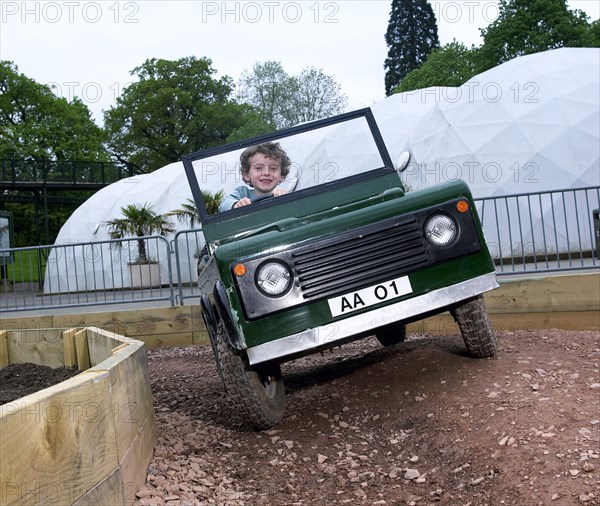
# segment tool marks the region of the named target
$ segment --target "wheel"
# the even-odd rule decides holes
[[[271,428],[277,424],[283,416],[285,405],[285,396],[281,370],[279,364],[261,364],[250,368],[245,352],[235,350],[229,345],[226,331],[221,320],[217,327],[215,354],[217,365],[222,374],[222,379],[225,390],[234,405],[249,424],[256,430],[263,430]]]
[[[406,327],[403,323],[396,322],[379,328],[375,330],[375,335],[378,340],[382,346],[386,347],[394,345],[405,341],[406,337]]]
[[[493,356],[496,352],[498,347],[498,341],[490,321],[483,297],[481,295],[461,303],[452,309],[451,313],[458,325],[465,343],[468,352],[470,356],[480,358]]]

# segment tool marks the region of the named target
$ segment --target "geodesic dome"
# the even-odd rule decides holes
[[[401,94],[396,100],[405,101],[405,96],[411,94],[422,99],[422,117],[411,126],[407,142],[414,162],[403,177],[413,189],[431,184],[460,178],[467,182],[477,196],[506,195],[529,191],[543,191],[599,184],[599,101],[600,49],[564,48],[557,50],[521,57],[476,76],[459,88],[429,88]],[[374,106],[374,112],[385,106],[385,101]]]
[[[405,150],[411,151],[411,162],[402,176],[409,189],[414,189],[460,178],[467,182],[476,198],[594,186],[600,184],[600,120],[599,103],[600,49],[565,48],[517,58],[479,75],[457,88],[430,88],[393,95],[371,106],[393,161]],[[119,216],[121,207],[129,204],[151,202],[158,213],[165,213],[181,206],[191,194],[182,164],[177,162],[149,174],[119,181],[98,192],[76,210],[62,228],[56,240],[57,244],[100,241],[109,238],[101,223]],[[550,203],[558,197],[549,194],[534,203],[531,223],[519,224],[522,243],[533,244],[534,251],[541,235],[552,237],[554,249],[569,248],[571,240],[561,230],[575,229],[579,218],[589,212],[590,202],[575,199],[563,216],[550,216]],[[513,240],[503,223],[511,223],[508,209],[499,212],[501,220],[491,219],[489,208],[479,209],[492,253],[502,254],[513,249]],[[56,286],[66,286],[68,278],[74,276],[95,277],[103,267],[96,262],[86,267],[84,258],[75,258],[65,269],[46,271],[45,292]],[[230,170],[228,179],[203,188],[214,192],[223,188],[227,191],[240,184],[240,177]],[[308,160],[316,153],[304,153],[301,146],[285,146],[290,155]],[[583,248],[591,248],[592,234],[586,229],[583,234]],[[195,275],[183,264],[182,281],[193,281]],[[127,279],[114,280],[116,288],[128,283]],[[161,254],[161,262],[167,262],[167,254]],[[183,223],[175,223],[181,229],[189,228]],[[352,145],[352,139],[344,139],[345,144]]]
[[[411,128],[407,144],[412,154],[412,163],[402,177],[409,187],[415,189],[441,182],[462,178],[469,184],[474,195],[480,197],[534,193],[528,201],[524,198],[512,200],[512,211],[508,202],[497,200],[501,207],[486,215],[479,209],[492,254],[498,256],[551,252],[579,251],[592,249],[591,209],[598,207],[598,193],[592,194],[592,203],[589,194],[538,194],[551,191],[600,185],[600,124],[599,103],[600,49],[563,48],[518,58],[475,77],[459,88],[431,88],[410,92],[411,98],[420,97],[424,104],[423,115]],[[521,211],[532,214],[528,223],[522,223],[518,216]],[[511,231],[519,230],[519,237],[511,236]],[[407,102],[406,93],[397,98]]]

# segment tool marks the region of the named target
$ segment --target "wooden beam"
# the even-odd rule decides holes
[[[64,365],[64,353],[62,335],[63,329],[49,328],[34,328],[30,329],[15,330],[8,333],[10,356],[11,363],[32,363],[40,365],[46,365],[53,368],[59,367]]]
[[[77,362],[76,347],[74,338],[75,334],[82,329],[72,328],[66,330],[62,332],[63,345],[64,363],[65,367],[77,367]]]
[[[75,344],[76,348],[77,366],[79,370],[84,371],[90,368],[90,359],[88,343],[87,336],[87,329],[82,329],[74,335]]]
[[[9,350],[8,345],[8,331],[0,331],[0,368],[4,368],[10,364]]]
[[[2,427],[0,438],[0,474],[4,483],[17,485],[2,495],[2,504],[72,504],[95,484],[109,476],[118,466],[114,420],[112,414],[111,386],[109,372],[86,371],[64,382],[9,403],[0,406],[0,423]],[[55,486],[64,483],[71,484],[65,488]]]

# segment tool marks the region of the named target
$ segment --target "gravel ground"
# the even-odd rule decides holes
[[[410,335],[406,342],[384,350],[373,337],[337,349],[283,365],[287,406],[283,421],[274,429],[257,433],[246,428],[223,393],[210,347],[162,348],[148,352],[158,432],[154,458],[149,467],[146,484],[137,494],[136,505],[266,505],[350,504],[539,505],[600,505],[600,332],[539,331],[499,332],[500,352],[491,359],[468,359],[460,336]]]

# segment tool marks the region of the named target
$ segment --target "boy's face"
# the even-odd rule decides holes
[[[250,168],[248,172],[244,172],[244,180],[251,183],[257,195],[262,195],[271,193],[277,185],[285,179],[282,175],[280,161],[276,159],[268,157],[258,152],[250,158]]]

